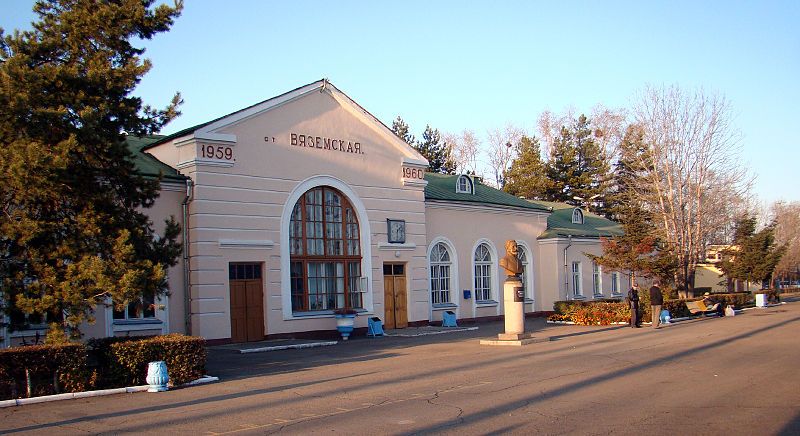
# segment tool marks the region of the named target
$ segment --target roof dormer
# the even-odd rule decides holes
[[[577,207],[573,209],[572,218],[572,223],[575,224],[584,224],[584,215],[582,211],[579,207]]]
[[[457,178],[456,185],[456,193],[470,194],[474,194],[475,190],[474,189],[474,180],[471,176],[467,175],[461,175]]]

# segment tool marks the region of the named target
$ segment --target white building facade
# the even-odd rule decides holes
[[[605,298],[621,295],[622,285],[613,276],[594,268],[586,253],[600,254],[599,237],[615,233],[614,224],[580,211],[581,223],[559,225],[561,214],[575,215],[571,206],[524,201],[487,186],[475,177],[426,174],[427,161],[373,116],[324,79],[218,119],[168,136],[144,139],[136,150],[158,170],[168,174],[155,207],[147,211],[155,224],[172,215],[183,224],[184,257],[169,273],[170,296],[136,305],[121,313],[98,307],[96,324],[83,328],[88,337],[178,332],[202,336],[212,342],[243,342],[275,337],[319,336],[335,331],[334,310],[349,308],[357,310],[356,328],[366,329],[368,317],[380,317],[387,329],[441,322],[443,312],[452,310],[460,321],[499,319],[503,313],[501,257],[505,256],[505,240],[514,239],[518,244],[524,269],[525,311],[532,315],[551,312],[555,300]],[[30,331],[2,335],[6,346]],[[584,229],[583,216],[598,221]],[[598,223],[609,227],[598,231]]]

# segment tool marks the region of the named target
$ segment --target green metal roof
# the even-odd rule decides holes
[[[572,222],[572,216],[575,206],[563,203],[539,201],[530,201],[545,207],[550,207],[553,211],[548,217],[547,224],[547,228],[537,239],[543,239],[572,236],[575,237],[591,237],[595,238],[617,236],[623,234],[622,226],[616,222],[594,214],[582,209],[584,220],[584,224],[576,224]]]
[[[545,206],[530,202],[494,188],[485,185],[478,179],[474,177],[474,194],[462,193],[456,193],[456,183],[459,175],[449,175],[434,173],[425,173],[425,179],[428,183],[425,189],[425,199],[476,204],[480,205],[501,206],[525,209],[535,211],[540,211],[549,212],[549,208]]]
[[[164,180],[183,181],[187,178],[180,174],[177,170],[166,164],[160,161],[151,155],[144,152],[143,149],[152,144],[163,139],[163,135],[151,135],[142,137],[128,136],[126,139],[127,146],[132,155],[132,160],[138,172],[144,176],[155,177],[162,175]]]

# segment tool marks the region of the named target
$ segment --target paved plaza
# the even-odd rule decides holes
[[[797,374],[800,361],[800,303],[792,301],[784,305],[746,311],[732,318],[706,318],[680,322],[658,330],[610,326],[586,327],[545,324],[541,319],[528,320],[527,329],[552,340],[521,347],[479,346],[479,340],[497,334],[503,323],[478,324],[478,330],[414,337],[355,338],[335,346],[243,354],[224,346],[210,349],[208,371],[221,382],[158,393],[138,393],[29,405],[0,409],[0,434],[168,433],[177,434],[302,434],[331,432],[341,434],[646,434],[650,435],[713,434],[739,435],[800,434],[800,382]]]

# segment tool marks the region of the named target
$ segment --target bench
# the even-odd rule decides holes
[[[701,300],[697,301],[689,301],[685,302],[686,305],[691,314],[695,315],[700,314],[718,314],[718,310],[720,306],[720,303],[716,303],[712,305],[708,306]]]

